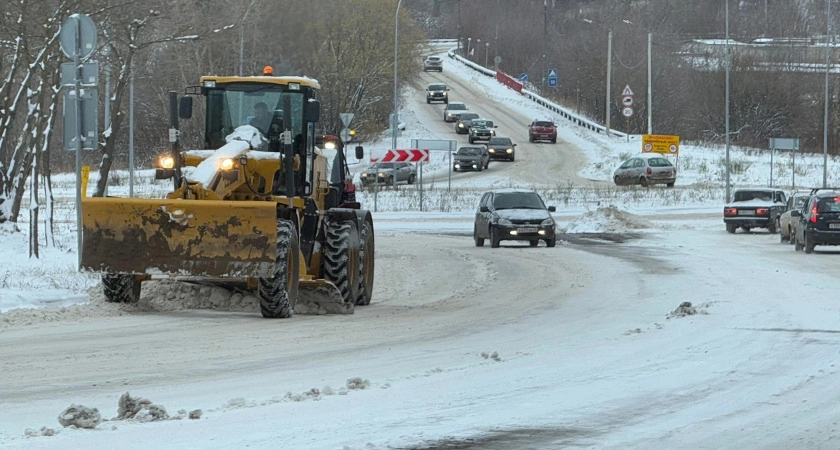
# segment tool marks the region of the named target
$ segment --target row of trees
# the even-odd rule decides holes
[[[63,106],[59,74],[60,65],[68,59],[60,52],[59,35],[60,24],[73,13],[89,15],[98,28],[97,45],[90,59],[100,62],[99,111],[103,117],[107,98],[110,116],[99,118],[101,132],[96,152],[85,152],[83,163],[96,167],[101,175],[95,195],[104,195],[111,166],[127,167],[129,135],[127,127],[128,95],[133,81],[135,96],[135,154],[140,166],[145,166],[167,147],[167,92],[197,85],[201,74],[258,75],[267,64],[273,66],[277,74],[302,75],[318,79],[322,86],[322,132],[336,132],[340,129],[339,112],[355,113],[354,125],[362,138],[385,129],[393,102],[395,0],[180,0],[13,0],[0,4],[0,221],[17,221],[27,183],[33,174],[44,175],[47,201],[51,200],[49,177],[52,170],[74,171],[75,152],[54,151],[62,148],[62,114]],[[421,32],[414,25],[406,8],[400,14],[399,79],[407,82],[416,66]],[[199,124],[183,123],[185,146],[200,146]]]

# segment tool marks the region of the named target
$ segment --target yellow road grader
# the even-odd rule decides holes
[[[315,134],[320,115],[319,82],[308,77],[264,76],[236,77],[204,76],[182,96],[170,91],[170,139],[173,151],[160,159],[155,178],[173,181],[174,189],[162,199],[100,197],[82,198],[82,239],[81,270],[101,273],[104,294],[108,302],[138,302],[143,281],[165,279],[231,286],[255,292],[264,318],[287,318],[297,314],[353,313],[355,306],[370,304],[374,274],[374,227],[370,212],[362,209],[345,187],[347,167],[343,144]],[[181,150],[178,119],[192,119],[194,98],[204,99],[204,150]],[[257,124],[254,110],[267,106],[270,119]],[[363,147],[355,147],[356,158],[362,158]]]

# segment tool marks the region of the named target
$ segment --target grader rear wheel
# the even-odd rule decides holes
[[[372,223],[365,220],[360,231],[359,268],[359,277],[357,289],[356,305],[364,306],[369,305],[372,297],[372,293],[374,277],[374,257],[375,245],[374,232]]]
[[[259,299],[262,316],[266,318],[288,318],[292,316],[298,295],[299,279],[299,237],[293,222],[287,220],[277,219],[277,245],[274,276],[267,278],[258,278],[257,295]]]
[[[331,220],[326,223],[325,230],[325,239],[323,265],[324,277],[338,288],[343,304],[355,304],[358,298],[358,292],[360,271],[359,267],[360,241],[356,222],[352,220],[340,221]]]

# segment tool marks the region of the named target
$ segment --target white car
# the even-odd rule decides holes
[[[442,67],[442,58],[437,56],[428,56],[424,62],[423,71],[435,71],[442,72],[443,68]]]

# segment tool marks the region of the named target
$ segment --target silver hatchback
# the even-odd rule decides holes
[[[675,183],[677,170],[669,160],[662,156],[654,156],[645,155],[631,158],[623,162],[615,171],[613,175],[613,179],[616,185],[631,185],[638,184],[645,187],[655,184],[664,184],[668,187],[673,187]]]

